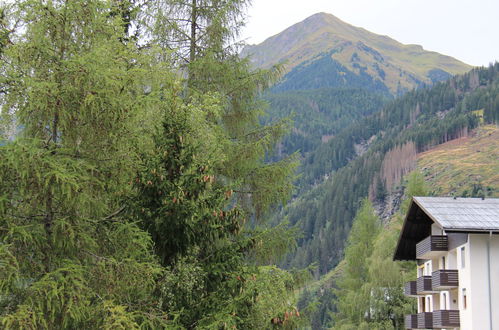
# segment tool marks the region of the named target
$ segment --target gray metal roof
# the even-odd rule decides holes
[[[445,230],[468,231],[486,231],[490,230],[499,231],[499,198],[464,198],[442,197],[414,197],[413,200],[428,216]]]

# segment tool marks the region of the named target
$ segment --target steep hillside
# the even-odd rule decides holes
[[[485,125],[477,127],[466,136],[443,143],[417,155],[417,173],[411,177],[424,179],[424,187],[416,187],[427,191],[430,196],[499,197],[499,127],[495,125]],[[371,266],[368,286],[373,290],[390,287],[400,295],[404,283],[415,278],[406,278],[414,275],[414,265],[409,262],[402,263],[392,261],[393,254],[408,204],[407,199],[411,192],[407,190],[407,183],[396,192],[396,198],[405,200],[401,207],[400,202],[393,210],[396,214],[385,223],[383,229],[378,237],[372,255],[364,262]],[[310,322],[312,329],[320,329],[329,328],[336,321],[334,313],[339,309],[335,304],[337,299],[332,288],[337,288],[343,276],[346,260],[342,259],[338,266],[304,289],[301,293],[299,301],[302,309],[309,314]],[[383,302],[397,312],[384,314],[384,318],[403,319],[404,314],[413,313],[410,309],[414,302],[404,297],[388,301],[381,299],[373,303],[379,307]],[[377,263],[383,270],[381,274],[372,269]],[[371,318],[370,325],[374,328],[375,318]],[[385,201],[384,206],[389,207]],[[414,181],[411,187],[414,189]]]
[[[488,68],[475,69],[465,75],[457,76],[444,83],[439,83],[432,87],[414,91],[385,105],[382,110],[347,127],[321,146],[306,158],[300,181],[301,193],[285,208],[276,217],[276,223],[285,218],[302,229],[305,235],[299,240],[299,249],[288,257],[286,265],[293,267],[304,267],[314,262],[318,262],[320,274],[324,274],[333,268],[342,257],[345,241],[351,227],[351,223],[361,200],[368,196],[373,200],[383,201],[387,195],[396,190],[403,176],[416,167],[416,156],[440,144],[467,136],[481,122],[477,115],[483,113],[483,122],[488,123],[499,123],[499,63]],[[368,148],[362,152],[362,145]]]
[[[444,196],[478,197],[482,196],[491,197],[499,197],[499,127],[495,125],[489,125],[478,128],[472,135],[444,143],[430,150],[418,155],[418,167],[424,175],[433,195]]]
[[[446,79],[452,75],[468,71],[471,67],[451,57],[424,50],[420,45],[404,45],[388,37],[375,34],[344,22],[330,14],[318,13],[272,37],[257,45],[248,46],[242,51],[243,56],[249,56],[256,67],[267,68],[275,64],[285,62],[287,75],[280,89],[306,89],[324,87],[352,86],[352,82],[367,84],[372,88],[379,88],[384,85],[394,95],[422,85]],[[317,67],[328,72],[327,76],[317,76]]]
[[[293,91],[278,93],[270,93],[265,96],[270,105],[269,116],[263,119],[264,123],[292,116],[294,127],[290,134],[284,138],[279,148],[279,157],[284,157],[298,151],[305,157],[309,153],[317,149],[321,144],[326,143],[343,129],[355,121],[366,116],[371,115],[379,111],[389,98],[378,93],[370,92],[363,89],[341,88],[334,89],[328,88],[315,90]]]

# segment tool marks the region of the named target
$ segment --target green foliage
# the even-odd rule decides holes
[[[7,45],[10,41],[11,30],[9,24],[10,23],[7,18],[8,12],[10,8],[9,7],[6,3],[2,3],[0,6],[0,55],[4,54],[3,53],[3,50]]]
[[[260,218],[270,207],[284,201],[290,194],[295,163],[293,157],[276,163],[265,163],[265,157],[288,127],[286,120],[267,127],[260,126],[258,118],[263,112],[263,104],[255,99],[267,82],[268,72],[250,73],[248,64],[232,55],[220,63],[220,41],[233,32],[208,29],[209,37],[190,65],[189,90],[173,77],[170,63],[154,46],[139,48],[132,30],[141,14],[136,2],[92,1],[57,1],[45,3],[27,0],[14,5],[7,18],[2,15],[2,76],[2,124],[6,127],[18,126],[21,130],[15,139],[0,146],[0,323],[2,328],[53,329],[96,328],[113,329],[206,328],[270,328],[274,326],[292,327],[300,321],[294,302],[293,290],[299,277],[272,266],[257,266],[275,260],[294,242],[297,230],[250,225],[247,219]],[[240,2],[227,2],[224,13],[214,10],[201,20],[229,28],[222,20],[239,8]],[[4,27],[16,21],[26,28],[16,32],[13,43],[4,43]]]
[[[195,72],[196,80],[190,80],[190,84],[196,92],[217,93],[220,97],[223,110],[221,114],[220,123],[224,128],[230,142],[225,145],[225,160],[218,169],[219,174],[223,176],[234,186],[234,190],[238,198],[238,203],[246,210],[254,214],[260,219],[271,207],[282,203],[290,196],[293,187],[292,183],[297,165],[296,155],[292,154],[282,160],[274,162],[265,162],[266,156],[272,153],[277,141],[283,137],[290,127],[289,121],[285,118],[275,122],[264,125],[260,124],[259,117],[264,114],[266,104],[259,99],[260,91],[270,84],[272,73],[265,71],[250,71],[249,63],[245,60],[241,60],[234,54],[225,56],[223,62],[218,59],[219,54],[208,53],[191,64],[191,72]]]
[[[187,1],[163,0],[150,10],[156,15],[151,33],[158,44],[166,49],[174,49],[173,56],[187,73],[185,96],[186,105],[194,101],[201,95],[210,94],[217,95],[222,110],[219,118],[212,119],[225,130],[227,141],[223,146],[223,161],[216,170],[217,174],[224,177],[228,185],[232,185],[239,206],[261,219],[271,207],[281,204],[290,197],[293,187],[294,171],[298,164],[294,155],[273,163],[266,162],[266,156],[272,153],[277,142],[289,129],[289,119],[261,125],[259,119],[264,113],[267,104],[260,99],[261,92],[276,79],[279,73],[279,67],[272,70],[251,70],[249,61],[239,58],[235,40],[243,23],[244,10],[249,2],[245,0],[191,0]]]
[[[150,29],[157,44],[166,49],[174,50],[174,60],[185,66],[188,61],[190,64],[207,53],[218,53],[222,58],[226,51],[226,47],[233,48],[235,39],[239,34],[241,27],[244,23],[245,9],[249,4],[249,0],[159,0],[150,4],[148,9],[153,17]],[[194,78],[195,74],[191,72],[189,78]]]
[[[364,256],[369,256],[372,251],[373,245],[372,239],[376,236],[379,229],[379,219],[375,216],[373,206],[368,200],[364,200],[355,218],[345,251],[345,255],[346,265],[344,269],[346,280],[344,283],[345,287],[354,288],[363,282],[364,282],[366,274],[365,268],[367,265],[362,260]]]
[[[164,264],[169,264],[179,255],[185,254],[191,246],[198,246],[209,255],[206,249],[212,247],[212,241],[240,230],[237,210],[225,211],[226,201],[232,193],[229,187],[215,181],[215,169],[222,161],[216,157],[222,153],[223,141],[218,146],[215,137],[209,142],[210,136],[200,139],[201,132],[197,132],[195,124],[205,128],[213,125],[206,118],[217,113],[201,112],[200,108],[180,105],[182,101],[173,96],[170,102],[171,108],[165,110],[162,126],[155,135],[155,148],[143,156],[143,167],[134,181],[137,192],[130,201],[137,215],[146,230],[151,233],[157,252]],[[210,149],[201,148],[205,145],[211,145]],[[164,237],[171,238],[165,241]]]
[[[295,275],[273,266],[267,266],[260,269],[258,275],[255,275],[254,280],[249,282],[246,289],[248,293],[252,292],[258,292],[258,295],[254,298],[256,302],[248,322],[244,327],[249,329],[264,328],[279,327],[287,329],[295,329],[304,323],[300,318],[300,314],[294,304],[294,294],[293,290],[297,285]]]
[[[256,265],[273,262],[294,240],[296,230],[286,230],[283,225],[271,229],[264,224],[264,214],[272,207],[284,202],[290,195],[296,163],[293,156],[278,162],[266,162],[265,157],[271,153],[276,142],[286,132],[288,125],[286,120],[265,126],[259,124],[259,116],[263,114],[265,104],[258,99],[261,90],[267,86],[272,74],[266,71],[250,72],[249,62],[239,59],[232,49],[224,47],[237,32],[238,18],[245,1],[163,1],[160,5],[169,7],[170,11],[156,12],[155,23],[166,22],[166,30],[153,30],[153,37],[163,46],[168,47],[169,38],[177,38],[179,49],[172,55],[182,62],[182,53],[191,60],[184,64],[188,74],[184,85],[175,85],[172,90],[164,90],[162,96],[164,101],[160,106],[163,121],[153,135],[153,146],[140,155],[139,167],[128,202],[128,211],[152,237],[156,253],[165,269],[160,281],[158,297],[161,309],[173,317],[177,325],[186,328],[269,328],[273,319],[288,314],[293,305],[291,294],[294,280],[292,274],[276,269],[269,271]],[[187,42],[178,41],[179,33],[188,38]],[[183,18],[188,16],[190,23],[182,26]],[[272,309],[266,305],[271,300]]]
[[[147,140],[140,137],[151,122],[149,115],[154,112],[158,94],[140,92],[157,70],[149,56],[141,54],[135,46],[121,42],[121,19],[110,16],[110,3],[99,1],[57,1],[45,3],[27,0],[15,4],[7,20],[25,28],[13,32],[12,42],[2,52],[2,116],[6,122],[22,128],[15,140],[0,147],[0,197],[0,243],[2,259],[0,322],[4,328],[52,329],[87,328],[133,328],[152,323],[163,326],[169,324],[163,312],[155,306],[154,292],[157,279],[162,271],[152,252],[152,242],[148,234],[122,216],[121,196],[128,191],[137,158],[136,146],[146,146]]]
[[[374,209],[369,201],[365,199],[355,218],[345,251],[345,265],[343,274],[338,283],[338,288],[335,292],[337,297],[337,303],[338,313],[336,314],[335,321],[341,327],[342,322],[350,322],[354,324],[360,324],[366,317],[370,319],[371,308],[370,303],[371,287],[367,285],[369,273],[369,263],[366,262],[373,252],[374,242],[380,227],[379,220],[374,213]]]
[[[408,212],[411,200],[412,197],[417,196],[424,196],[428,195],[428,190],[425,182],[424,177],[421,172],[417,171],[412,171],[407,177],[407,183],[405,191],[406,199],[401,203],[400,213],[404,215]]]
[[[162,124],[154,135],[154,147],[141,155],[141,166],[133,183],[134,191],[128,200],[129,211],[143,228],[149,232],[155,244],[155,250],[165,268],[159,283],[159,298],[161,310],[173,316],[179,326],[187,328],[218,328],[235,326],[239,328],[268,328],[272,318],[283,318],[294,310],[292,294],[294,278],[292,274],[277,269],[247,265],[249,260],[259,263],[270,263],[280,256],[294,243],[296,231],[286,229],[284,224],[274,228],[249,226],[246,219],[249,215],[238,205],[233,189],[236,185],[218,173],[224,167],[228,157],[226,148],[231,142],[216,120],[223,110],[216,94],[209,94],[187,102],[174,93],[166,94]]]
[[[292,327],[300,321],[294,305],[293,289],[300,277],[272,266],[258,266],[276,260],[294,241],[296,230],[279,226],[272,228],[252,223],[246,219],[261,219],[269,208],[285,201],[291,192],[295,162],[292,156],[279,162],[269,163],[264,160],[289,125],[286,120],[263,127],[258,121],[265,105],[256,99],[267,84],[270,72],[250,72],[248,63],[223,50],[227,38],[236,32],[244,1],[192,2],[196,22],[210,23],[204,39],[193,38],[193,61],[189,64],[188,91],[172,72],[173,61],[154,44],[138,47],[140,27],[147,13],[139,12],[140,4],[134,1],[56,1],[44,2],[25,0],[10,7],[0,15],[2,127],[20,127],[14,140],[0,145],[0,323],[3,329],[67,329],[82,328],[127,329],[192,328],[270,328],[274,326]],[[177,15],[188,4],[175,1]],[[148,10],[158,3],[147,3]],[[6,30],[17,25],[22,29]]]
[[[376,239],[372,255],[367,261],[369,264],[369,280],[371,288],[371,307],[373,311],[369,324],[371,328],[380,329],[403,329],[404,325],[404,316],[414,311],[414,301],[406,297],[403,293],[403,288],[406,282],[413,279],[414,275],[414,267],[413,263],[397,263],[392,260],[393,254],[399,234],[399,229],[390,225],[380,233]]]
[[[334,302],[338,311],[333,315],[334,329],[352,329],[356,328],[377,329],[404,329],[404,316],[411,313],[415,310],[414,301],[403,294],[404,283],[414,279],[414,262],[393,262],[393,256],[403,219],[407,210],[404,205],[408,204],[413,196],[424,196],[427,189],[422,175],[415,171],[407,176],[406,197],[399,211],[382,230],[373,230],[373,223],[376,224],[376,218],[370,210],[366,215],[366,204],[363,205],[356,217],[349,238],[345,253],[345,262],[346,266],[341,278],[337,281],[336,298]],[[375,218],[369,220],[369,216]]]

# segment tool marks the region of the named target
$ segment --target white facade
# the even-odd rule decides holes
[[[405,325],[406,329],[452,329],[475,330],[499,330],[499,198],[418,197],[413,197],[403,225],[393,260],[418,260],[417,280],[406,283],[404,290],[406,295],[417,298],[418,314],[405,315]]]
[[[462,289],[466,289],[469,302],[467,308],[462,310],[462,329],[499,329],[499,236],[495,235],[477,234],[469,234],[468,242],[464,247],[467,252],[464,259],[466,264],[459,269],[460,281],[463,280],[459,287],[462,294]]]
[[[482,329],[499,329],[499,235],[468,233],[466,243],[457,246],[450,251],[437,253],[432,259],[424,261],[418,268],[418,278],[422,276],[431,276],[433,272],[440,270],[458,270],[458,286],[447,290],[436,291],[418,297],[418,313],[427,312],[433,312],[439,310],[459,310],[460,327],[455,329],[471,330]],[[432,234],[442,235],[442,231],[432,227]]]

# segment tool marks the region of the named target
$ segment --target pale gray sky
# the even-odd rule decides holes
[[[387,35],[405,44],[418,44],[429,50],[452,56],[471,65],[487,65],[495,60],[499,60],[499,0],[253,0],[253,5],[249,8],[247,25],[243,31],[242,36],[249,43],[258,43],[317,12],[326,12],[334,15],[346,22],[378,34]]]

